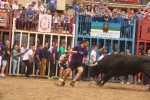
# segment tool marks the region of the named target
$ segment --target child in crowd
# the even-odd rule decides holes
[[[53,27],[54,33],[57,33],[58,31],[58,25],[59,17],[57,12],[55,12],[55,15],[53,17]]]
[[[65,9],[64,11],[64,15],[63,13],[61,20],[62,18],[63,29],[63,33],[67,33],[68,35],[69,31],[69,27],[70,21],[70,17],[67,13]]]

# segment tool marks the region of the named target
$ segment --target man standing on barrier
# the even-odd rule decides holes
[[[83,67],[84,65],[82,63],[84,57],[84,60],[88,60],[87,56],[88,54],[88,52],[86,48],[87,47],[89,46],[89,41],[85,39],[85,40],[82,41],[81,44],[76,46],[70,51],[69,52],[73,53],[71,61],[66,71],[64,77],[64,81],[59,85],[61,86],[65,86],[65,82],[67,78],[71,71],[74,71],[72,70],[77,69],[78,72],[71,83],[70,82],[70,86],[74,87],[75,81],[77,81],[77,80],[81,75],[83,71]]]

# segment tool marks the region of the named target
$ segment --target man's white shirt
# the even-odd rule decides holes
[[[96,51],[94,50],[92,50],[90,57],[90,62],[93,62],[91,58],[92,55],[95,63],[96,60]]]
[[[27,51],[23,57],[23,60],[29,60],[31,55],[33,55],[33,50],[31,48],[28,52]]]
[[[102,60],[104,57],[104,55],[101,55],[98,59],[98,61]]]

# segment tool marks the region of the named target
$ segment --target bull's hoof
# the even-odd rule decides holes
[[[105,84],[103,84],[99,83],[101,82],[96,82],[96,84],[94,85],[101,87]]]

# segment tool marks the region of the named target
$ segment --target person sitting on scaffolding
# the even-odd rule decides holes
[[[28,31],[28,29],[32,27],[30,26],[33,26],[35,22],[34,20],[35,18],[35,13],[32,9],[32,6],[30,4],[28,7],[29,9],[25,11],[25,22],[26,28]]]

